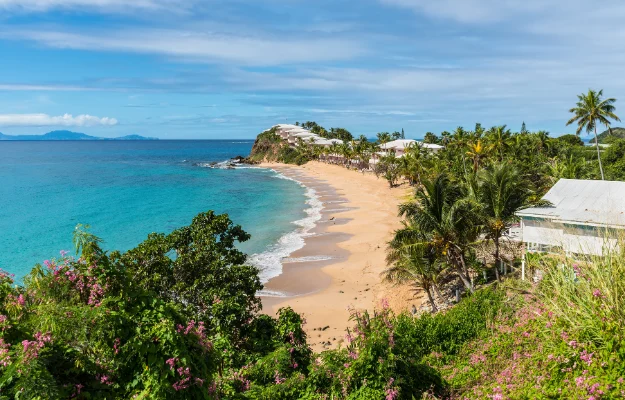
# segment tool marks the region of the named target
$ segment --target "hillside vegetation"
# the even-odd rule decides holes
[[[612,141],[616,139],[625,139],[625,128],[615,127],[605,131],[598,135],[599,143],[608,144]]]
[[[290,147],[286,141],[285,141],[276,134],[276,128],[271,129],[258,135],[247,160],[253,163],[268,162],[277,162],[300,165],[308,161],[302,154],[295,149]]]
[[[99,239],[79,229],[75,240],[82,253],[78,260],[64,254],[35,268],[21,286],[15,286],[11,277],[2,273],[0,287],[0,389],[5,398],[52,399],[372,399],[599,399],[622,398],[625,394],[625,258],[621,255],[585,262],[540,256],[530,259],[530,268],[545,270],[545,278],[536,285],[510,278],[503,284],[483,287],[446,312],[415,317],[405,314],[395,315],[383,301],[374,314],[351,310],[352,329],[346,332],[344,347],[315,354],[309,348],[301,317],[289,309],[280,309],[277,319],[257,313],[260,303],[254,293],[261,288],[256,269],[240,265],[246,258],[230,246],[249,237],[225,217],[206,212],[195,218],[192,225],[168,235],[152,235],[140,246],[125,253],[106,254],[98,247]],[[167,256],[174,248],[179,257]]]

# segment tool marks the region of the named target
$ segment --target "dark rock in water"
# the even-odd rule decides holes
[[[257,164],[259,163],[252,160],[248,157],[244,157],[239,155],[240,156],[232,157],[230,161],[237,164],[246,164],[250,165]]]
[[[214,162],[211,162],[208,164],[212,167],[218,166],[216,165],[219,163],[212,161]]]

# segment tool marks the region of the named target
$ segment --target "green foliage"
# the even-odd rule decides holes
[[[398,317],[396,328],[397,336],[397,347],[416,358],[424,357],[433,352],[448,355],[456,355],[468,341],[476,338],[486,331],[489,325],[502,310],[506,294],[500,290],[484,289],[478,291],[464,299],[461,303],[443,313],[433,314],[425,314],[418,319],[414,319],[406,315]]]
[[[577,135],[569,134],[565,134],[554,139],[554,141],[562,143],[568,146],[584,146],[584,143],[581,138]]]
[[[610,143],[611,140],[616,139],[625,139],[625,128],[619,127],[613,127],[615,128],[610,127],[598,135],[599,143]]]
[[[438,144],[440,141],[440,140],[435,134],[431,132],[427,132],[424,137],[423,142],[424,140],[424,143]]]
[[[328,139],[338,139],[343,141],[346,142],[352,141],[354,138],[351,132],[344,128],[331,128],[330,131],[329,131],[322,135],[324,137]]]
[[[134,396],[156,398],[207,398],[205,382],[211,381],[217,370],[217,355],[202,323],[191,321],[176,304],[168,303],[135,284],[129,274],[102,253],[94,242],[81,248],[96,250],[87,257],[77,260],[63,256],[57,260],[45,261],[45,267],[37,266],[25,280],[24,288],[11,287],[12,281],[7,275],[2,278],[2,296],[0,307],[3,328],[0,341],[3,365],[0,386],[1,392],[15,396],[19,393],[26,398],[129,398]]]
[[[584,261],[569,259],[563,255],[556,257],[534,256],[531,260],[532,266],[545,271],[544,279],[537,285],[507,285],[507,300],[503,302],[488,330],[476,340],[461,347],[454,357],[432,357],[431,361],[449,382],[451,398],[534,398],[538,399],[561,398],[622,398],[625,393],[625,348],[623,302],[625,257],[617,250],[606,257],[591,257]]]
[[[574,115],[566,124],[569,125],[577,121],[577,129],[576,134],[579,135],[584,130],[588,133],[594,132],[597,152],[598,162],[602,181],[604,178],[604,173],[601,161],[597,132],[597,125],[601,124],[608,128],[611,124],[610,119],[620,121],[619,117],[615,114],[615,105],[616,99],[612,98],[603,99],[603,90],[596,91],[589,89],[587,93],[578,95],[578,101],[575,107],[568,110]]]
[[[262,288],[256,268],[245,265],[246,256],[234,247],[237,243],[247,241],[250,236],[237,225],[233,225],[227,215],[217,215],[211,211],[197,215],[190,226],[175,230],[170,235],[152,234],[136,248],[122,254],[116,252],[111,255],[111,260],[132,275],[134,283],[141,287],[158,294],[160,298],[180,304],[186,313],[197,320],[205,321],[207,328],[218,331],[225,335],[237,337],[240,327],[260,309],[260,300],[255,297],[256,292]]]
[[[625,139],[613,139],[608,147],[603,154],[603,160],[606,171],[606,175],[609,180],[625,180]]]

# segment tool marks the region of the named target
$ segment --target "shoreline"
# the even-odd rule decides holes
[[[395,312],[410,310],[412,305],[419,306],[423,300],[412,288],[405,286],[393,286],[382,282],[380,274],[386,268],[385,255],[386,244],[401,223],[397,213],[397,207],[405,198],[410,191],[406,186],[390,189],[384,180],[339,166],[316,162],[310,162],[302,166],[264,163],[259,167],[271,169],[313,190],[322,204],[320,212],[321,217],[304,237],[304,246],[282,259],[282,273],[266,282],[264,292],[283,293],[283,297],[261,295],[264,313],[274,315],[280,308],[289,306],[304,316],[308,323],[305,327],[310,339],[311,346],[318,351],[336,347],[342,343],[346,329],[350,327],[348,307],[371,312],[380,306],[382,299],[386,299]]]

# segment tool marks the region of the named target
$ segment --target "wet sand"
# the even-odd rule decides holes
[[[409,310],[413,304],[418,307],[423,299],[410,288],[393,286],[383,283],[380,274],[386,267],[385,258],[386,243],[392,236],[393,231],[401,226],[396,207],[410,194],[410,188],[404,187],[390,189],[385,179],[378,179],[372,174],[364,174],[338,166],[315,162],[301,166],[263,163],[262,167],[271,168],[315,190],[323,206],[321,218],[305,240],[305,246],[283,260],[283,273],[267,282],[265,290],[282,293],[286,297],[262,297],[264,312],[274,315],[279,308],[289,306],[306,317],[309,341],[317,351],[327,348],[333,348],[342,343],[346,328],[350,327],[348,305],[358,309],[371,311],[380,305],[382,299],[386,299],[395,311]]]

